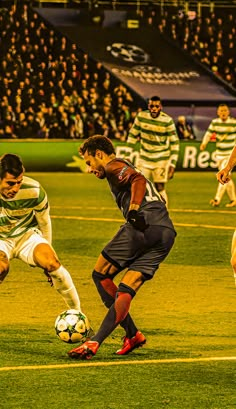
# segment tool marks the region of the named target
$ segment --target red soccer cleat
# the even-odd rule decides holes
[[[87,341],[80,345],[80,346],[69,351],[68,354],[71,358],[80,359],[85,359],[89,360],[90,359],[96,354],[99,347],[99,343],[96,341]]]
[[[146,343],[146,339],[144,335],[139,331],[137,331],[136,335],[131,338],[124,337],[124,342],[122,348],[116,351],[116,354],[119,355],[125,355],[129,353],[135,349],[140,347]]]

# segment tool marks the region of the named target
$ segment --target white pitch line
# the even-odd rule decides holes
[[[82,210],[80,209],[87,210],[115,210],[117,209],[113,206],[114,207],[106,207],[88,206],[66,206],[62,205],[64,206],[50,206],[51,209],[67,209]],[[118,208],[117,211],[119,211]]]
[[[58,219],[63,219],[87,221],[100,221],[105,222],[103,221],[110,222],[123,222],[123,224],[125,220],[123,219],[105,218],[91,217],[73,216],[60,216],[51,215],[51,218]]]
[[[236,228],[236,227],[230,226],[223,226],[213,225],[197,224],[191,224],[175,223],[174,221],[174,225],[176,226],[185,227],[195,227],[216,229],[229,230],[235,230]]]
[[[171,212],[178,213],[209,213],[218,214],[216,213],[232,215],[230,214],[236,214],[236,210],[226,210],[212,209],[206,210],[208,209],[178,209],[172,208],[174,209],[169,208],[171,209],[167,209]],[[51,209],[61,209],[84,210],[85,208],[86,207],[82,206],[51,206]],[[88,206],[85,210],[115,210],[115,207],[102,207],[92,206]],[[117,211],[119,211],[118,208]]]
[[[236,210],[232,211],[233,210],[222,210],[214,209],[216,210],[211,209],[207,210],[208,209],[169,209],[170,212],[181,213],[211,213],[218,214],[218,213],[222,214],[226,214],[230,215],[232,214],[236,214]]]
[[[124,219],[106,218],[91,217],[73,216],[61,216],[51,215],[51,218],[56,219],[81,220],[79,221],[94,221],[109,222],[113,222],[124,223]],[[207,228],[216,229],[231,230],[235,230],[236,228],[236,227],[230,226],[209,225],[202,224],[184,223],[174,223],[175,226],[184,227],[188,227]]]
[[[229,357],[219,357],[185,358],[156,359],[146,360],[135,360],[121,361],[99,362],[89,362],[87,361],[82,363],[60,364],[38,365],[32,366],[34,365],[3,367],[0,368],[0,372],[29,370],[54,369],[80,368],[83,367],[106,367],[111,366],[130,365],[165,364],[191,363],[208,362],[231,361],[236,361],[236,356]]]

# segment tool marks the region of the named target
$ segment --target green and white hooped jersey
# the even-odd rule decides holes
[[[169,161],[169,164],[175,167],[178,159],[179,151],[179,140],[173,119],[162,111],[156,119],[151,117],[149,110],[145,110],[138,113],[130,130],[127,141],[128,146],[132,148],[134,147],[138,140],[140,140],[140,162],[145,167],[152,168],[156,167],[157,162],[162,161]]]
[[[215,133],[216,137],[216,154],[219,159],[222,159],[229,156],[236,143],[236,118],[228,117],[226,121],[222,121],[219,117],[212,120],[203,138],[202,143],[207,144],[210,140],[211,136]]]
[[[37,222],[35,216],[35,212],[40,212],[46,209],[49,205],[46,193],[38,181],[25,176],[23,178],[23,182],[18,192],[14,198],[10,199],[5,199],[0,194],[0,203],[1,207],[0,212],[0,239],[13,238],[17,237],[25,233],[29,228],[37,226]]]

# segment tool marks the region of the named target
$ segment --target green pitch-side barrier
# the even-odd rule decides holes
[[[84,161],[78,155],[78,148],[83,141],[52,141],[38,140],[24,141],[1,141],[0,146],[0,154],[9,153],[13,153],[19,155],[22,159],[27,172],[36,171],[44,172],[69,171],[78,171],[83,172],[86,168]],[[180,153],[177,165],[177,170],[182,171],[197,171],[216,170],[217,168],[215,156],[215,143],[209,143],[206,150],[202,152],[199,150],[200,142],[180,142]],[[126,144],[114,141],[118,157],[123,157],[129,149]],[[138,150],[132,153],[132,159],[134,164],[137,162]]]

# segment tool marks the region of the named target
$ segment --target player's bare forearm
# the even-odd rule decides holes
[[[168,172],[168,179],[172,179],[174,175],[175,169],[175,167],[174,166],[170,166]]]
[[[227,164],[226,167],[230,172],[233,169],[236,164],[236,145],[232,151]]]
[[[207,144],[203,143],[201,143],[200,146],[200,151],[202,151],[206,149]]]
[[[220,170],[216,175],[217,179],[220,183],[224,185],[224,184],[229,182],[231,178],[230,179],[229,172],[225,167],[224,169]]]
[[[225,167],[226,168],[224,168],[218,172],[216,176],[218,181],[222,184],[228,183],[230,180],[231,179],[230,174],[231,170],[233,169],[236,164],[236,148],[235,146]]]

